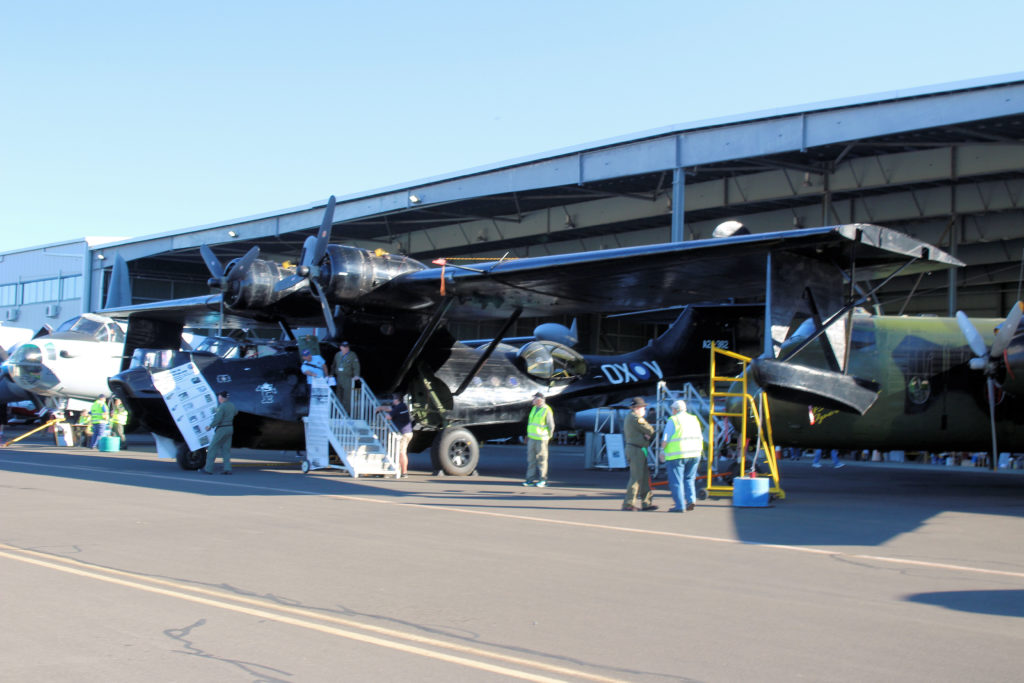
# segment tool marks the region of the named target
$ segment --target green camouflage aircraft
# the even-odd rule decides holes
[[[961,311],[956,318],[854,315],[851,322],[845,374],[855,381],[859,392],[874,392],[874,398],[861,413],[839,403],[821,401],[812,388],[816,374],[828,377],[844,364],[832,352],[819,328],[807,320],[783,345],[777,358],[752,362],[752,379],[769,394],[774,442],[785,446],[859,449],[943,451],[1024,451],[1024,331],[1016,332],[1022,315],[1022,304],[1015,304],[1006,320],[978,319],[975,326]],[[796,369],[799,376],[784,376]]]

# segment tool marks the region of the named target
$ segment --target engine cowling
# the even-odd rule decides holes
[[[243,279],[232,283],[224,294],[225,305],[232,309],[241,310],[259,310],[274,304],[279,297],[274,291],[275,284],[290,273],[273,261],[257,260],[252,263]],[[228,264],[227,273],[233,266],[233,262]]]
[[[329,301],[343,304],[354,301],[401,274],[427,269],[425,265],[408,257],[380,252],[373,252],[360,248],[342,245],[328,245],[325,268],[327,279],[324,288]]]

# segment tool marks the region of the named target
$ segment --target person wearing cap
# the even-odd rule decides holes
[[[533,395],[533,406],[529,414],[527,422],[527,470],[523,486],[547,487],[548,460],[548,443],[554,431],[553,410],[546,403],[542,393],[538,392]]]
[[[412,424],[409,408],[404,402],[401,394],[395,393],[392,397],[391,405],[378,406],[377,411],[387,413],[386,417],[400,433],[401,439],[399,446],[399,461],[400,469],[399,478],[407,477],[408,462],[407,449],[413,435]]]
[[[221,457],[223,464],[222,475],[232,475],[230,456],[231,443],[233,435],[233,421],[238,412],[236,407],[229,399],[229,392],[221,391],[217,395],[219,405],[214,413],[210,423],[207,427],[207,431],[214,430],[214,435],[207,449],[207,456],[205,466],[199,471],[212,476],[217,457]]]
[[[621,510],[630,511],[638,510],[647,511],[657,510],[657,506],[652,503],[653,495],[650,483],[650,473],[647,460],[646,449],[655,432],[654,427],[645,420],[646,402],[642,397],[634,397],[628,414],[623,423],[623,433],[626,454],[630,470],[630,476]]]
[[[97,448],[100,439],[106,435],[109,419],[109,411],[105,394],[100,394],[91,405],[89,410],[90,416],[90,421],[93,431],[93,436],[90,444],[90,448]]]
[[[360,376],[361,370],[358,357],[351,349],[348,341],[342,341],[339,345],[339,351],[332,360],[331,367],[331,373],[336,381],[335,391],[338,398],[347,413],[351,413],[351,407],[354,379]]]
[[[325,377],[325,371],[326,361],[318,354],[313,354],[310,349],[306,348],[301,351],[302,364],[301,371],[307,378],[307,383],[312,383],[312,378],[321,378]]]
[[[667,511],[678,513],[694,510],[696,494],[695,485],[696,474],[702,453],[704,438],[701,425],[697,417],[687,412],[685,400],[677,400],[671,405],[672,414],[671,419],[667,421],[662,438],[662,459],[665,463],[668,477],[668,485],[675,505]]]

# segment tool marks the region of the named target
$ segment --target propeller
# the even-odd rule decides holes
[[[1000,326],[990,348],[986,345],[983,338],[963,311],[957,311],[956,316],[957,322],[971,350],[975,355],[968,364],[971,369],[984,371],[986,379],[986,389],[989,408],[992,449],[991,469],[996,469],[998,454],[995,417],[995,397],[996,377],[1003,364],[1003,356],[1014,336],[1024,313],[1024,304],[1017,302],[1010,310],[1005,320]]]
[[[319,300],[330,339],[337,337],[337,331],[323,287],[320,281],[321,267],[330,241],[336,200],[333,194],[328,200],[321,226],[316,236],[310,236],[305,240],[299,264],[294,274],[280,280],[274,286],[274,291],[279,294],[291,293],[303,283],[307,281]]]
[[[208,284],[211,288],[221,292],[219,306],[218,329],[218,336],[222,335],[224,298],[233,283],[243,280],[254,262],[259,256],[260,251],[258,246],[254,246],[247,251],[245,255],[234,263],[226,273],[224,268],[212,250],[204,243],[200,248],[201,255],[211,275]]]
[[[259,257],[260,251],[258,246],[254,246],[225,273],[225,269],[213,252],[207,245],[203,244],[200,248],[201,255],[212,277],[208,281],[208,286],[226,293],[231,283],[244,279],[253,263]]]

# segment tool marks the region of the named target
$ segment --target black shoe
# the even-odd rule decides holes
[[[694,503],[688,503],[686,506],[686,510],[688,511],[692,511],[696,508]]]
[[[224,471],[220,473],[223,475],[231,475],[234,473],[231,471]]]
[[[674,507],[667,509],[667,512],[674,513],[682,513],[685,511],[681,508]]]
[[[646,505],[641,508],[641,511],[653,511],[658,509],[657,505],[650,504],[652,505]]]

